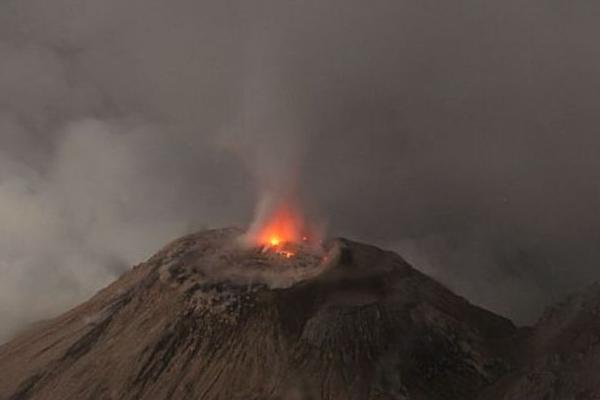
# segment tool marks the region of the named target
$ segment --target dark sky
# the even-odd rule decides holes
[[[4,0],[0,6],[0,336],[6,336],[29,321],[53,315],[83,299],[175,237],[200,228],[249,223],[257,200],[286,186],[296,186],[309,212],[327,224],[330,235],[340,235],[395,249],[420,268],[470,300],[523,323],[534,321],[544,306],[600,277],[600,212],[600,111],[600,6],[591,1],[442,1],[282,0],[274,1],[213,0]]]

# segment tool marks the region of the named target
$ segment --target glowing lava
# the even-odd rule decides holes
[[[270,251],[286,258],[292,258],[295,254],[296,244],[302,243],[307,241],[304,218],[300,212],[294,207],[289,204],[282,204],[267,215],[264,219],[261,224],[256,227],[250,235],[252,243],[257,246],[261,247],[266,251]]]
[[[296,211],[291,207],[286,205],[282,205],[272,212],[259,229],[256,235],[256,240],[259,245],[276,247],[288,243],[300,242],[303,238],[304,224],[303,219],[300,213]]]

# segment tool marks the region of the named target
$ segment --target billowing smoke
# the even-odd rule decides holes
[[[269,69],[269,64],[264,64],[270,57],[259,47],[249,46],[252,50],[249,56],[250,64],[245,72],[246,81],[241,90],[239,111],[237,116],[225,128],[220,136],[222,145],[238,156],[252,176],[257,194],[254,215],[249,227],[249,237],[253,237],[274,211],[283,204],[297,203],[299,198],[300,161],[302,157],[303,147],[301,121],[294,119],[293,108],[287,102],[284,89],[278,71]]]
[[[598,120],[600,55],[596,47],[598,6],[590,2],[434,2],[290,1],[82,0],[6,0],[0,6],[0,335],[4,337],[36,319],[49,317],[82,300],[166,242],[183,233],[207,227],[251,223],[256,212],[292,193],[308,214],[318,214],[332,235],[342,235],[395,248],[422,269],[473,301],[525,323],[534,319],[544,305],[598,277],[600,222],[597,211],[599,158]]]

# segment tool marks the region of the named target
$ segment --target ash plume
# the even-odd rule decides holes
[[[343,235],[395,248],[421,268],[472,301],[526,324],[536,318],[544,305],[598,277],[600,222],[597,214],[599,155],[598,118],[600,56],[596,48],[598,5],[587,2],[432,3],[336,1],[141,1],[7,0],[0,5],[0,334],[4,338],[32,321],[51,316],[80,301],[173,237],[204,227],[251,224],[256,207],[293,190],[307,212],[325,216],[330,236]]]

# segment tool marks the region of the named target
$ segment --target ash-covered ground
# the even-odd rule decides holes
[[[581,357],[570,357],[571,343],[558,339],[566,328],[571,338],[586,334],[589,340],[599,330],[597,324],[587,324],[564,317],[547,316],[537,329],[518,329],[508,320],[473,305],[415,269],[394,253],[344,239],[334,239],[318,245],[305,243],[272,248],[244,246],[243,233],[235,228],[201,232],[178,239],[86,302],[56,319],[41,323],[0,348],[0,400],[9,399],[224,399],[284,399],[377,400],[552,399],[593,399],[599,392],[587,376],[596,374],[588,367],[585,380],[569,376],[569,382],[588,382],[579,392],[577,383],[559,387],[563,380],[559,362],[548,366],[558,348],[569,371],[578,371],[577,362],[591,363],[595,358],[584,352],[596,342],[576,340]],[[566,312],[577,305],[558,308],[557,314],[579,315],[583,322],[599,304],[592,295],[583,313]],[[539,336],[555,338],[541,346]],[[532,367],[542,375],[531,374]]]

